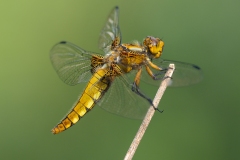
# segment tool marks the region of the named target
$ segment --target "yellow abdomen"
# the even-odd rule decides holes
[[[53,134],[57,134],[69,128],[74,124],[78,122],[85,114],[93,108],[97,101],[101,98],[108,88],[109,84],[110,86],[109,79],[108,81],[105,77],[107,70],[105,69],[99,69],[96,73],[95,72],[87,85],[86,89],[84,91],[79,100],[73,108],[62,121],[53,128],[52,131]]]

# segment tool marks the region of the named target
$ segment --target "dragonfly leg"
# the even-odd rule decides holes
[[[162,78],[163,77],[159,77],[157,76],[161,75],[165,74],[168,69],[172,69],[170,68],[161,68],[161,70],[159,70],[159,72],[155,74],[151,71],[150,67],[146,65],[145,67],[147,72],[152,78],[154,80],[163,80],[167,78],[171,78],[172,80],[172,77],[167,76],[166,78],[166,76]]]
[[[141,74],[142,72],[142,68],[139,68],[134,80],[134,83],[136,87],[139,87]]]
[[[162,110],[161,110],[154,106],[152,99],[149,98],[142,93],[139,88],[135,82],[133,82],[132,89],[132,91],[139,95],[140,96],[148,101],[153,107],[153,108],[161,113],[164,111]]]
[[[170,67],[167,68],[163,68],[162,71],[161,69],[159,73],[153,74],[156,76],[160,75],[164,73],[167,73],[165,72],[169,69],[174,69]],[[170,78],[172,77],[167,77]]]
[[[162,71],[167,71],[169,69],[174,69],[170,67],[166,68],[162,68],[153,63],[151,59],[147,59],[148,65],[157,70]]]
[[[142,93],[139,88],[140,81],[141,71],[142,73],[142,68],[140,68],[137,73],[134,80],[132,87],[132,91],[134,92],[145,99],[152,105],[155,110],[157,110],[162,113],[164,111],[159,110],[158,108],[153,105],[153,103],[152,99],[149,98]]]

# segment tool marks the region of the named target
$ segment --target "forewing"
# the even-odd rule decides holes
[[[131,90],[132,82],[125,79],[128,77],[120,76],[122,77],[117,77],[112,83],[110,87],[103,97],[103,98],[99,103],[100,106],[105,110],[112,113],[129,118],[134,119],[143,119],[150,105],[148,101],[138,95]]]
[[[67,42],[60,42],[53,47],[50,52],[50,58],[53,66],[61,80],[67,84],[71,85],[75,85],[81,82],[85,82],[89,80],[91,76],[91,71],[90,73],[91,65],[91,58],[93,53],[90,53],[71,43]]]
[[[110,50],[110,47],[114,39],[119,38],[121,41],[121,35],[119,25],[119,16],[118,14],[119,8],[116,6],[111,12],[108,17],[104,27],[103,28],[100,34],[99,41],[99,48],[105,52],[105,53]]]
[[[203,78],[203,75],[201,70],[200,67],[194,64],[187,63],[183,62],[169,60],[155,59],[154,58],[153,63],[162,68],[168,68],[171,63],[175,64],[175,70],[172,77],[172,81],[170,85],[172,87],[187,86],[193,84],[199,83]],[[141,78],[144,82],[155,85],[159,86],[159,81],[160,79],[160,81],[164,78],[165,72],[160,72],[153,69],[151,69],[154,73],[155,74],[161,73],[157,76],[159,79],[159,80],[153,80],[144,69],[143,74]]]

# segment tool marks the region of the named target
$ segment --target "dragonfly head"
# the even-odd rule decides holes
[[[143,44],[147,49],[148,51],[151,55],[152,56],[154,57],[152,58],[159,58],[161,56],[163,49],[164,43],[161,39],[150,36],[148,36],[148,37],[144,39]]]

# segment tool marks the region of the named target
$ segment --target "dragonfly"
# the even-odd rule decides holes
[[[175,64],[175,71],[172,78],[171,86],[185,86],[197,83],[201,81],[202,75],[200,67],[193,64],[169,60],[164,60],[160,58],[163,51],[164,43],[162,39],[151,36],[147,36],[142,43],[138,42],[128,43],[121,43],[121,33],[119,25],[119,9],[116,5],[110,13],[104,26],[101,32],[98,44],[103,53],[101,54],[87,51],[69,42],[63,41],[58,43],[51,49],[50,54],[51,62],[55,70],[62,81],[69,85],[76,85],[80,83],[86,83],[86,87],[76,103],[73,107],[67,114],[51,131],[53,134],[57,134],[66,130],[75,124],[96,105],[97,105],[109,112],[129,118],[136,119],[143,119],[152,102],[151,98],[145,95],[140,89],[140,82],[145,82],[152,85],[158,85],[164,79],[164,75],[170,63]],[[156,106],[153,107],[158,110]]]

